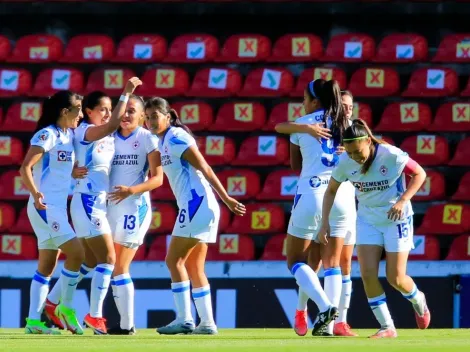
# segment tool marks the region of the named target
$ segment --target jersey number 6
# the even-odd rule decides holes
[[[180,214],[178,219],[179,223],[184,223],[186,214],[186,210],[185,209],[181,209]]]

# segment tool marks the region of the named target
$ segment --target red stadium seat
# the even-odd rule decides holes
[[[263,104],[256,102],[229,102],[221,106],[219,110],[214,124],[209,127],[209,130],[213,131],[234,132],[244,132],[260,130],[265,124],[266,120],[266,111]]]
[[[172,108],[176,110],[182,122],[186,125],[193,131],[198,131],[207,130],[212,124],[214,119],[212,106],[207,103],[200,101],[194,101],[188,102],[178,102],[172,104]]]
[[[119,68],[114,68],[105,69],[103,68],[94,70],[89,76],[85,91],[87,95],[88,94],[94,91],[101,91],[105,93],[111,97],[116,97],[120,96],[122,92],[124,87],[129,79],[136,76],[132,70],[125,68]]]
[[[38,256],[37,241],[35,237],[30,235],[12,234],[2,234],[0,237],[1,243],[0,260],[35,260]]]
[[[463,177],[461,179],[459,183],[458,189],[452,197],[452,200],[461,201],[470,201],[470,171],[466,173],[465,173]]]
[[[267,60],[271,62],[310,62],[314,60],[318,60],[323,54],[323,44],[321,38],[313,34],[286,34],[279,38],[275,43],[273,47],[272,54]]]
[[[169,245],[171,239],[171,235],[157,235],[151,244],[146,258],[147,261],[164,261],[166,256],[166,255]]]
[[[30,72],[24,69],[6,68],[0,68],[0,98],[5,98],[23,96],[27,94],[31,90],[32,86],[32,76]]]
[[[452,260],[456,261],[456,260],[460,261],[462,260],[466,261],[470,260],[470,235],[462,235],[455,238],[452,243],[449,250],[446,260]]]
[[[239,200],[243,200],[252,199],[256,197],[260,190],[260,178],[258,174],[254,171],[249,169],[226,169],[228,170],[221,171],[217,173],[219,179],[226,189],[228,194],[233,197]]]
[[[249,137],[243,141],[236,159],[232,161],[232,165],[241,166],[268,166],[281,165],[289,157],[288,142],[286,139],[273,135],[271,136],[255,136]]]
[[[414,201],[431,201],[444,199],[446,195],[446,184],[444,176],[440,172],[436,170],[426,170],[427,175],[425,180],[423,184],[419,190],[413,198]],[[412,178],[406,177],[407,184]]]
[[[395,145],[395,144],[394,140],[390,137],[389,136],[385,136],[378,134],[374,134],[374,137],[387,143],[391,145]]]
[[[376,57],[372,60],[375,62],[384,63],[401,63],[418,62],[426,60],[428,55],[428,43],[426,38],[418,34],[408,33],[395,33],[386,36],[381,41],[377,49]]]
[[[165,38],[159,35],[153,34],[136,34],[127,36],[121,40],[117,49],[116,57],[112,59],[113,62],[126,63],[147,63],[162,62],[167,54],[167,42]]]
[[[9,55],[11,50],[11,45],[9,40],[7,37],[0,35],[0,61],[5,61]]]
[[[291,103],[284,102],[274,106],[270,114],[267,124],[263,128],[264,131],[274,131],[275,126],[276,124],[290,121],[294,121],[299,118],[305,114],[304,109],[302,103],[290,102]]]
[[[24,156],[23,151],[23,146],[21,140],[17,138],[8,136],[0,136],[0,166],[15,165],[21,165]]]
[[[84,86],[84,77],[82,72],[73,68],[62,69],[57,68],[55,69],[46,69],[40,72],[37,78],[33,89],[29,94],[30,96],[37,97],[45,97],[50,96],[61,90],[70,90],[77,93],[82,93]]]
[[[277,233],[285,231],[285,220],[284,211],[281,206],[269,203],[266,204],[262,203],[246,204],[246,213],[243,217],[237,216],[234,217],[232,222],[227,231],[231,233],[242,233],[256,234]]]
[[[151,199],[157,201],[174,201],[175,197],[167,179],[166,175],[165,174],[162,186],[151,191],[150,196],[151,194]]]
[[[345,71],[339,68],[318,67],[313,69],[305,69],[300,75],[294,90],[292,91],[290,95],[296,97],[303,97],[305,89],[308,83],[313,80],[321,78],[322,79],[329,80],[333,79],[338,81],[338,83],[341,89],[345,89],[347,86],[347,79]]]
[[[211,135],[209,136],[201,137],[197,139],[199,149],[204,156],[208,163],[215,166],[222,165],[226,165],[230,164],[235,157],[236,151],[236,147],[233,138],[217,135]]]
[[[258,34],[241,34],[230,36],[223,45],[220,55],[216,60],[220,62],[232,62],[236,63],[243,62],[255,62],[266,61],[271,53],[271,42],[268,37]]]
[[[5,200],[20,200],[29,199],[30,193],[24,184],[20,175],[18,171],[14,170],[4,172],[0,176],[0,199]]]
[[[468,137],[461,141],[460,141],[456,149],[456,151],[452,159],[449,163],[449,165],[454,166],[470,166],[470,137]]]
[[[24,206],[20,211],[17,219],[14,225],[11,229],[10,231],[13,233],[25,233],[32,234],[35,232],[34,231],[29,220],[29,218],[27,214],[27,206]]]
[[[227,229],[231,222],[232,217],[232,213],[224,203],[219,202],[219,206],[221,211],[221,213],[218,232],[222,233]]]
[[[413,238],[415,248],[411,250],[409,256],[409,260],[440,260],[440,248],[439,241],[436,237],[429,235],[423,236],[425,235],[414,235]]]
[[[286,234],[279,234],[273,236],[267,241],[262,255],[261,260],[270,261],[286,261]]]
[[[470,97],[470,78],[467,83],[467,85],[464,90],[460,93],[460,96],[465,97]]]
[[[171,233],[173,229],[176,220],[177,212],[173,204],[169,203],[153,202],[152,205],[152,220],[150,226],[149,233]]]
[[[207,255],[207,261],[245,261],[254,260],[255,249],[253,240],[250,236],[235,234],[221,234],[218,238],[218,243],[210,244]]]
[[[297,190],[297,184],[299,176],[298,172],[287,169],[283,170],[277,170],[270,173],[267,177],[263,188],[261,193],[257,197],[258,200],[280,200],[293,201],[295,195]]]
[[[448,102],[443,104],[439,107],[437,111],[436,116],[432,124],[428,128],[429,131],[442,132],[470,132],[470,104],[462,101],[463,102]]]
[[[15,218],[16,216],[14,207],[10,204],[2,202],[0,202],[0,232],[5,232],[10,230],[13,226],[15,222]]]
[[[189,88],[189,77],[187,72],[179,68],[152,68],[154,69],[149,69],[143,74],[142,79],[143,85],[139,89],[139,95],[147,97],[153,96],[170,97],[184,95]]]
[[[235,69],[226,68],[222,67],[223,68],[206,68],[202,69],[197,72],[193,82],[191,88],[185,95],[195,97],[228,97],[236,95],[240,90],[242,86],[242,78],[239,72]]]
[[[133,260],[136,261],[145,261],[147,256],[146,251],[147,253],[147,249],[145,245],[141,245],[137,250]]]
[[[432,116],[431,108],[426,103],[410,102],[396,102],[388,105],[385,109],[383,113],[379,124],[375,127],[375,131],[380,132],[408,132],[423,131],[431,124]]]
[[[172,63],[197,63],[214,61],[219,52],[219,43],[216,37],[208,34],[185,34],[179,36],[173,40],[168,51],[168,55],[164,61]]]
[[[423,166],[432,166],[445,165],[449,159],[449,148],[447,140],[445,137],[432,135],[419,135],[417,136],[411,136],[406,138],[401,144],[400,148],[408,153],[410,157]]]
[[[436,54],[431,61],[435,62],[453,62],[470,63],[470,33],[456,33],[450,34],[444,37],[441,41]]]
[[[6,115],[4,122],[1,127],[0,130],[6,131],[31,132],[35,130],[37,123],[41,114],[42,108],[42,103],[37,101],[23,101],[21,102],[16,102],[11,105]]]
[[[18,63],[39,63],[37,62],[45,63],[58,61],[62,57],[63,51],[63,42],[56,36],[48,34],[31,34],[23,37],[18,40],[12,54],[6,61]]]
[[[68,63],[94,63],[110,61],[115,55],[115,45],[112,38],[106,35],[94,34],[84,35],[86,34],[76,36],[70,39],[65,51],[64,56],[60,61]]]
[[[470,208],[468,205],[456,204],[439,204],[430,206],[427,210],[421,225],[415,232],[419,233],[443,235],[458,234],[470,231]]]
[[[354,102],[353,107],[353,113],[351,119],[353,120],[359,118],[363,120],[367,123],[369,127],[373,127],[374,123],[372,115],[372,111],[371,106],[367,104],[362,102]]]
[[[411,77],[406,90],[401,95],[405,97],[444,97],[456,95],[458,93],[459,85],[457,73],[452,69],[441,67],[436,67],[432,68],[421,68],[414,71]]]
[[[400,88],[400,79],[398,74],[393,68],[361,68],[354,72],[349,83],[348,90],[350,90],[354,96],[361,97],[379,97],[392,96],[398,93]]]
[[[290,71],[284,68],[258,68],[251,71],[246,78],[242,91],[239,92],[239,96],[246,97],[270,97],[285,96],[290,93],[294,86],[294,79]]]
[[[325,54],[321,59],[321,61],[334,62],[360,62],[369,61],[375,56],[375,41],[371,36],[361,33],[350,33],[346,34],[339,34],[331,37],[326,49]]]

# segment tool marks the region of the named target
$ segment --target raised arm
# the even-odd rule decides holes
[[[33,197],[35,207],[39,210],[43,210],[47,207],[43,204],[42,200],[45,196],[41,193],[40,193],[35,184],[32,173],[32,167],[40,160],[44,153],[44,149],[41,147],[32,145],[29,149],[19,170],[23,182],[26,187]]]

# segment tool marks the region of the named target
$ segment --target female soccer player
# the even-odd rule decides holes
[[[304,93],[304,109],[307,114],[299,119],[294,123],[284,123],[276,126],[277,131],[283,133],[291,133],[291,165],[294,170],[302,169],[295,198],[288,230],[287,245],[287,259],[288,267],[297,280],[301,291],[316,303],[320,311],[314,324],[312,335],[318,335],[333,334],[333,324],[330,332],[323,331],[325,327],[338,316],[338,307],[342,281],[339,266],[339,258],[329,261],[324,261],[325,273],[325,292],[321,286],[319,280],[314,270],[304,263],[308,258],[312,245],[312,241],[316,240],[321,218],[321,211],[322,199],[332,171],[338,161],[337,151],[344,131],[349,124],[343,110],[340,90],[336,81],[325,81],[320,79],[309,82]],[[327,249],[326,258],[333,257],[328,251],[335,253],[340,252],[344,239],[347,235],[352,217],[351,211],[354,207],[354,196],[349,197],[345,194],[341,202],[335,203],[335,210],[331,217],[335,220],[334,230],[335,242]],[[297,309],[294,328],[297,334],[302,336],[307,333],[306,305],[308,298]],[[328,134],[329,130],[317,125],[311,125],[323,123],[331,129],[332,135]],[[314,135],[318,133],[321,140],[317,140],[303,131]]]
[[[217,334],[217,329],[213,317],[210,288],[209,283],[204,271],[205,260],[208,248],[207,243],[215,243],[216,239],[220,214],[220,209],[211,187],[213,187],[230,210],[237,215],[243,215],[245,211],[245,206],[229,196],[213,171],[199,151],[196,142],[188,128],[181,123],[175,110],[171,109],[167,101],[161,98],[155,97],[146,102],[145,110],[149,129],[155,134],[159,136],[159,146],[163,170],[167,176],[174,194],[176,198],[179,210],[166,258],[166,263],[170,271],[172,283],[171,287],[173,292],[177,313],[176,319],[166,326],[157,328],[157,333],[170,335],[182,333],[205,334]],[[200,324],[195,329],[190,307],[190,281],[193,287],[192,292],[198,314],[200,318]]]
[[[81,116],[81,97],[69,91],[59,91],[44,102],[42,115],[38,122],[36,132],[31,141],[31,145],[26,155],[20,170],[21,177],[30,194],[27,210],[29,220],[37,237],[39,253],[38,268],[32,280],[30,294],[30,305],[25,332],[29,334],[60,334],[60,332],[47,328],[41,320],[41,315],[49,289],[49,282],[56,265],[60,249],[67,256],[60,276],[61,284],[60,304],[56,308],[56,314],[63,325],[74,334],[83,335],[83,330],[76,317],[76,313],[72,306],[73,298],[78,280],[80,266],[84,258],[84,253],[81,245],[68,221],[67,208],[67,200],[72,178],[72,172],[75,157],[73,143],[73,133],[72,128],[76,128]]]
[[[108,211],[108,219],[115,244],[116,260],[111,282],[114,298],[121,318],[119,325],[108,330],[108,334],[115,335],[135,335],[134,318],[134,286],[129,271],[131,263],[149,228],[152,214],[150,198],[150,191],[160,186],[163,182],[163,175],[158,148],[158,138],[141,126],[145,120],[143,100],[139,96],[131,95],[119,98],[127,105],[118,130],[114,135],[115,142],[115,154],[112,164],[110,176],[110,187]],[[150,178],[146,177],[150,170]]]
[[[363,120],[358,119],[344,132],[343,141],[346,151],[340,158],[338,165],[333,171],[323,202],[322,225],[318,237],[323,244],[328,242],[327,236],[330,232],[329,216],[338,190],[342,182],[349,180],[354,185],[359,204],[357,216],[357,236],[358,256],[364,288],[371,308],[381,327],[379,331],[371,337],[376,338],[396,337],[397,333],[386,303],[385,293],[378,279],[379,264],[383,248],[386,252],[387,276],[388,282],[413,304],[418,327],[425,330],[430,324],[430,314],[424,294],[418,290],[412,278],[406,275],[406,267],[409,251],[414,248],[413,237],[413,212],[410,200],[420,188],[426,177],[425,171],[402,150],[377,140]],[[408,189],[405,189],[405,174],[411,177]]]

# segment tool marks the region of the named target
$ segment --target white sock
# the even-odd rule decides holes
[[[209,285],[198,288],[194,288],[192,291],[192,294],[198,314],[200,318],[200,324],[203,326],[210,326],[215,325],[213,316],[211,296],[210,285]]]
[[[55,304],[58,304],[60,300],[62,288],[61,287],[61,283],[60,276],[59,278],[49,293],[47,297],[47,299],[51,302]],[[79,282],[94,268],[90,268],[82,264],[79,273],[78,282]]]
[[[77,286],[78,282],[79,272],[71,271],[63,268],[61,272],[60,281],[61,279],[61,292],[60,303],[68,308],[72,308],[73,303],[73,299]]]
[[[95,269],[92,280],[91,284],[90,307],[90,313],[91,317],[97,317],[102,318],[102,313],[103,303],[107,293],[111,279],[111,275],[114,269],[114,265],[108,264],[99,264]]]
[[[307,294],[300,288],[299,289],[297,309],[297,310],[301,311],[305,311],[307,308],[307,306],[309,298]]]
[[[394,323],[393,321],[386,302],[386,297],[384,292],[382,295],[372,298],[368,298],[368,302],[377,320],[382,328],[389,327],[394,327]]]
[[[173,294],[176,308],[177,312],[177,319],[183,321],[192,321],[193,319],[191,312],[190,299],[190,281],[181,281],[183,282],[172,283],[171,287]]]
[[[48,294],[50,277],[45,277],[37,271],[36,272],[31,282],[30,291],[30,302],[28,318],[36,320],[41,320],[41,316],[45,303]]]
[[[346,323],[347,321],[347,312],[349,308],[350,304],[352,289],[352,282],[350,278],[350,275],[343,275],[342,278],[342,285],[341,296],[339,306],[339,315],[338,319],[336,319],[335,323],[341,323],[339,322]]]
[[[342,280],[341,271],[340,267],[335,267],[324,270],[324,276],[324,290],[327,296],[331,303],[334,307],[338,307],[340,301],[342,286]],[[329,334],[333,334],[334,320],[328,326],[327,331]]]
[[[114,277],[114,283],[116,287],[116,291],[118,298],[119,303],[118,309],[121,317],[120,324],[121,329],[130,330],[134,325],[134,285],[129,273],[125,273]]]
[[[110,283],[112,288],[113,297],[119,314],[121,315],[121,310],[119,304],[119,298],[117,290],[117,285],[116,287],[115,282],[114,278],[112,278]]]
[[[402,292],[403,297],[404,297],[412,303],[414,308],[420,316],[424,316],[424,294],[421,293],[418,289],[415,283],[412,290],[412,291],[408,293],[404,293]]]
[[[304,263],[297,263],[292,267],[291,272],[294,276],[299,286],[308,296],[311,299],[316,303],[320,312],[326,311],[331,305],[321,285],[317,275],[314,270]]]

